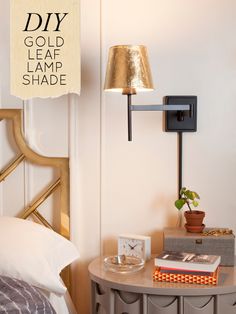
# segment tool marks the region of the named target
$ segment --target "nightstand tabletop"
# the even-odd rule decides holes
[[[105,270],[103,262],[104,257],[99,257],[90,263],[89,270],[91,280],[104,285],[112,289],[123,290],[131,292],[167,295],[196,295],[223,294],[236,292],[236,267],[220,267],[219,274],[219,281],[216,286],[208,285],[191,284],[181,283],[153,282],[154,259],[147,261],[143,269],[133,273],[125,274],[111,272]]]

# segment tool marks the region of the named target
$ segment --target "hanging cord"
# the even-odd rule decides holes
[[[178,132],[178,195],[180,198],[180,191],[182,187],[182,157],[183,143],[183,139],[182,132]]]
[[[182,179],[183,171],[182,167],[183,161],[183,133],[181,132],[177,132],[178,136],[178,198],[180,198],[180,191],[182,187]],[[177,227],[182,227],[183,220],[182,213],[180,210],[178,214]]]

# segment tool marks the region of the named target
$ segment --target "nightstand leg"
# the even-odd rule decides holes
[[[148,314],[147,310],[148,308],[148,299],[147,294],[143,294],[143,314]]]
[[[91,293],[90,308],[90,314],[96,314],[95,293],[95,285],[96,285],[91,279]]]
[[[183,314],[184,313],[183,310],[183,296],[179,296],[178,309],[178,314]]]

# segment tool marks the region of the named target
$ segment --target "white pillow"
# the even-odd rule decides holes
[[[57,233],[41,225],[31,221],[12,217],[0,217],[0,275],[4,275],[23,280],[35,286],[55,293],[60,295],[65,293],[66,288],[61,281],[59,275],[62,269],[79,257],[78,251],[71,241],[69,241]]]

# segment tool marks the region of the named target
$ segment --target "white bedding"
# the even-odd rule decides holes
[[[62,296],[59,296],[53,293],[42,291],[42,292],[49,300],[55,310],[57,314],[77,314],[77,312],[74,305],[68,292],[64,293],[66,294]]]
[[[9,277],[21,280],[41,290],[43,294],[47,297],[58,314],[77,314],[74,306],[64,284],[59,275],[62,269],[73,262],[79,256],[78,251],[71,241],[69,241],[55,232],[45,227],[34,222],[12,217],[2,217],[0,219],[0,250],[1,254],[0,263],[0,274]]]

